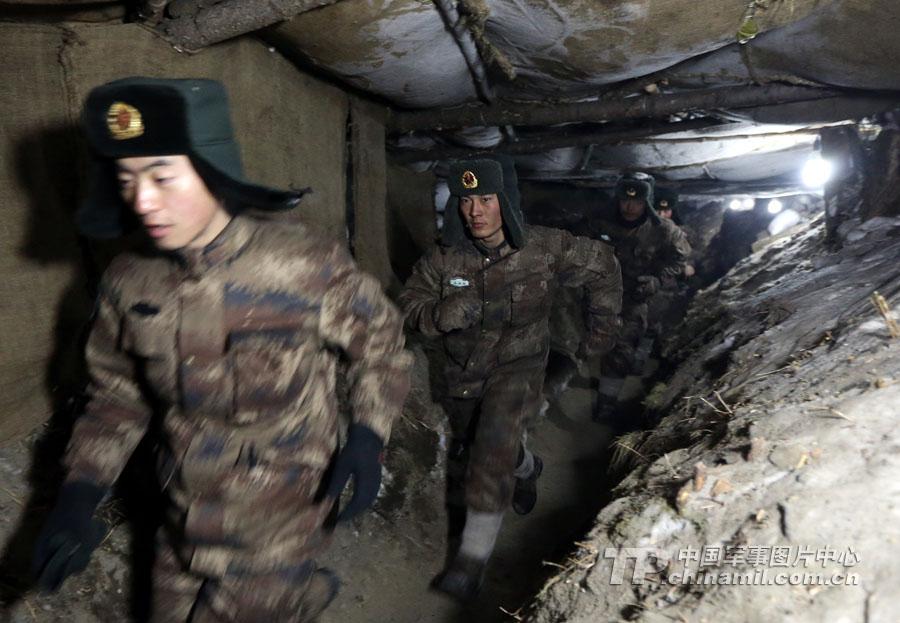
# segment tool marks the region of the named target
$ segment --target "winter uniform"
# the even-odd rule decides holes
[[[441,243],[419,260],[398,299],[409,326],[431,336],[442,336],[447,356],[448,392],[455,402],[454,433],[469,447],[470,455],[464,484],[470,523],[472,512],[500,515],[509,504],[513,493],[516,467],[521,478],[527,476],[523,463],[532,457],[520,447],[527,420],[537,412],[549,345],[548,320],[552,301],[560,286],[584,288],[589,326],[584,352],[606,353],[614,343],[621,300],[620,270],[610,247],[585,238],[578,238],[561,230],[524,225],[517,203],[510,202],[505,189],[516,184],[512,167],[503,170],[495,161],[463,160],[451,166],[448,182],[451,191]],[[493,249],[465,235],[458,207],[460,195],[499,193],[505,241]]]
[[[154,417],[162,418],[158,473],[169,503],[156,554],[154,622],[310,621],[329,603],[337,588],[336,577],[317,568],[314,557],[330,543],[334,507],[343,482],[335,490],[324,477],[330,466],[342,467],[349,454],[367,446],[380,479],[380,451],[408,391],[410,356],[403,350],[402,319],[374,279],[359,271],[345,250],[298,225],[261,221],[238,213],[207,247],[120,255],[104,273],[97,313],[87,346],[91,401],[76,423],[65,459],[68,483],[104,491],[114,483]],[[348,444],[338,458],[339,421],[335,379],[339,352],[348,359],[352,421]],[[110,209],[91,195],[82,222],[102,223],[95,210]],[[140,107],[141,97],[126,85],[110,95]],[[217,82],[164,81],[182,87],[218,90]]]
[[[681,274],[661,278],[659,291],[648,300],[648,335],[659,336],[666,330],[679,320],[686,310],[687,298],[684,284],[685,276],[683,270]],[[658,213],[667,210],[671,211],[671,218],[662,220],[669,220],[676,225],[684,234],[690,249],[690,234],[685,226],[681,225],[678,209],[679,197],[678,193],[675,189],[654,187],[654,208]],[[685,259],[689,259],[691,251]]]
[[[622,330],[613,351],[604,361],[604,377],[600,385],[601,400],[614,401],[621,387],[621,379],[630,372],[640,372],[634,366],[642,363],[636,349],[647,328],[647,300],[658,291],[662,280],[682,274],[690,248],[686,238],[679,228],[668,219],[660,219],[653,209],[653,178],[645,174],[638,173],[621,177],[615,188],[615,203],[607,206],[591,224],[592,236],[606,241],[612,247],[621,266],[623,282]],[[637,199],[645,201],[647,206],[643,216],[635,221],[628,222],[621,216],[618,200]]]

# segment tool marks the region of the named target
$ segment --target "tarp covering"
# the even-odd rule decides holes
[[[479,19],[484,18],[484,32],[489,43],[511,64],[518,77],[508,82],[495,65],[490,68],[497,94],[531,99],[567,93],[585,93],[601,85],[641,76],[735,43],[737,31],[747,12],[748,0],[634,0],[627,2],[588,0],[488,0],[482,3],[469,0],[459,3],[475,10]],[[400,105],[411,107],[449,106],[475,99],[473,84],[457,44],[433,3],[416,0],[347,0],[300,15],[275,29],[278,37],[357,87],[380,94]],[[774,0],[756,11],[755,21],[761,32],[801,23],[809,25],[807,17],[833,7],[832,14],[855,23],[854,32],[877,16],[859,9],[857,0]],[[815,41],[823,59],[840,58],[847,39],[829,39],[803,30],[808,41]],[[778,61],[781,72],[798,73],[805,67],[787,55]],[[883,67],[879,71],[886,75],[893,68]]]
[[[303,74],[279,55],[254,40],[244,39],[211,48],[195,56],[180,54],[145,29],[134,25],[104,26],[34,26],[0,23],[5,61],[0,69],[0,266],[1,283],[0,310],[0,443],[13,440],[47,418],[53,407],[50,394],[62,399],[89,303],[82,283],[83,259],[69,221],[81,191],[85,152],[76,125],[83,99],[94,85],[129,75],[220,78],[228,87],[236,131],[240,139],[248,178],[277,186],[313,187],[313,194],[306,196],[295,216],[331,237],[345,240],[345,137],[349,98],[342,91]]]

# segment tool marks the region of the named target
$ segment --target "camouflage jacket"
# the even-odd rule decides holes
[[[617,219],[614,212],[605,214],[591,224],[591,237],[601,239],[605,236],[615,249],[615,255],[621,266],[624,291],[626,298],[638,288],[637,278],[641,276],[653,276],[662,281],[682,274],[691,248],[684,233],[670,219],[661,219],[659,224],[648,218],[638,227],[628,228]]]
[[[558,286],[584,288],[589,334],[585,347],[590,354],[605,352],[612,347],[619,320],[622,291],[619,266],[610,248],[593,240],[573,236],[563,230],[534,226],[525,226],[525,246],[518,250],[506,245],[492,251],[467,239],[452,247],[437,246],[418,261],[398,300],[409,326],[431,336],[442,336],[448,358],[447,377],[450,395],[458,397],[479,397],[485,380],[500,366],[532,370],[544,368],[549,347],[549,314]],[[433,320],[434,308],[440,301],[463,289],[470,290],[482,305],[482,320],[472,328],[441,333]]]
[[[345,250],[306,231],[302,226],[262,222],[238,216],[203,250],[145,257],[129,254],[119,256],[104,273],[98,311],[87,347],[90,403],[76,423],[66,457],[69,480],[85,480],[104,486],[113,484],[147,429],[154,411],[161,415],[160,477],[185,524],[185,540],[198,543],[192,565],[205,573],[220,574],[226,566],[300,556],[311,527],[320,525],[329,508],[298,509],[289,495],[300,473],[320,478],[337,447],[339,419],[335,383],[338,351],[348,359],[352,419],[371,428],[386,441],[408,391],[411,355],[403,350],[402,319],[374,279],[359,271]]]

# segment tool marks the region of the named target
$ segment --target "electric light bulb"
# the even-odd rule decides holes
[[[814,188],[822,188],[830,178],[832,173],[832,163],[823,159],[819,156],[815,156],[807,161],[802,170],[801,175],[801,179],[806,186]]]

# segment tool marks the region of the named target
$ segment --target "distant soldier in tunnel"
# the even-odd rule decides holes
[[[485,156],[452,162],[447,180],[450,191],[440,243],[418,261],[399,298],[409,326],[431,336],[442,336],[448,361],[446,375],[453,405],[451,420],[456,448],[468,450],[464,487],[466,517],[459,550],[450,565],[434,580],[438,589],[465,600],[477,594],[505,512],[510,503],[518,514],[529,513],[536,502],[536,481],[542,471],[542,461],[524,447],[526,422],[538,411],[549,346],[548,318],[551,304],[559,286],[583,288],[589,336],[581,346],[582,355],[608,352],[613,344],[621,301],[621,275],[611,248],[587,238],[578,238],[562,230],[526,225],[521,214],[515,169],[510,158]]]
[[[346,250],[297,224],[254,218],[244,209],[275,210],[296,206],[302,193],[273,189],[244,182],[223,85],[213,80],[129,78],[97,87],[87,98],[84,116],[85,132],[96,159],[90,192],[76,220],[83,233],[102,238],[118,237],[130,226],[140,226],[148,237],[146,249],[117,256],[103,275],[96,313],[87,348],[90,401],[75,426],[65,458],[68,473],[56,505],[37,540],[32,560],[42,586],[55,591],[71,573],[83,570],[102,535],[92,515],[155,419],[160,429],[158,470],[167,503],[164,524],[157,534],[152,621],[156,623],[215,622],[247,623],[312,621],[338,591],[337,577],[314,560],[329,545],[335,521],[351,519],[374,501],[381,481],[381,452],[408,390],[410,357],[403,349],[402,318],[375,280],[357,269]],[[338,450],[339,428],[335,373],[339,353],[349,361],[351,422],[344,449]],[[355,480],[353,497],[336,518],[338,497],[351,475]]]
[[[627,374],[640,374],[650,349],[649,340],[642,340],[647,329],[648,300],[658,292],[664,279],[673,278],[683,273],[690,247],[684,234],[670,219],[661,219],[654,209],[654,177],[638,172],[621,176],[615,186],[613,203],[605,207],[589,224],[592,237],[607,241],[614,249],[622,269],[623,285],[622,328],[613,350],[604,358],[599,381],[598,407],[593,417],[599,421],[612,417],[615,413],[619,394]]]
[[[669,328],[679,321],[686,311],[687,295],[688,286],[686,280],[694,274],[694,267],[686,261],[683,273],[675,276],[668,276],[662,277],[659,291],[648,300],[648,334],[654,338],[662,336]],[[664,220],[669,220],[680,228],[689,242],[690,238],[688,230],[682,223],[678,209],[679,199],[679,194],[677,190],[655,185],[653,191],[655,212]]]

